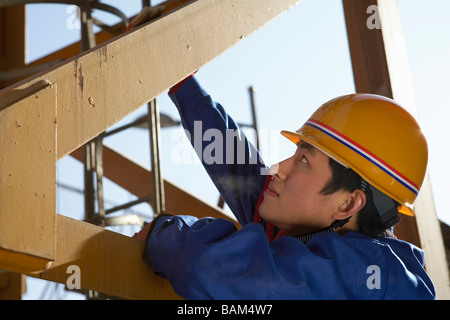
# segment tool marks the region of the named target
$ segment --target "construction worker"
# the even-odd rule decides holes
[[[161,215],[133,237],[147,243],[145,259],[155,273],[167,279],[179,295],[188,299],[435,299],[434,285],[424,270],[424,256],[422,251],[413,245],[395,238],[392,227],[399,221],[399,214],[414,215],[413,206],[426,172],[427,160],[427,143],[416,120],[393,100],[376,95],[358,94],[339,97],[324,104],[295,132],[282,131],[283,135],[296,144],[297,148],[293,155],[272,168],[269,175],[264,175],[265,166],[257,151],[220,104],[214,102],[198,83],[192,75],[170,90],[169,94],[179,111],[183,125],[189,133],[192,144],[202,153],[210,142],[201,140],[203,133],[213,128],[225,136],[229,130],[236,132],[234,146],[223,142],[223,149],[201,155],[202,163],[224,199],[242,227],[239,231],[232,222],[222,219]],[[227,161],[210,161],[220,152],[228,156]],[[198,137],[199,126],[203,132]]]

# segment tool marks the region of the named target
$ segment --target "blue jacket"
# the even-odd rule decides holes
[[[193,145],[200,157],[207,171],[242,227],[238,231],[232,222],[221,219],[204,218],[200,219],[190,216],[163,216],[155,220],[147,245],[146,260],[155,273],[169,280],[176,292],[188,299],[435,299],[434,287],[424,268],[424,255],[419,248],[400,240],[380,237],[375,239],[353,231],[343,235],[334,232],[316,235],[305,244],[292,237],[284,235],[270,242],[266,235],[266,223],[253,223],[256,207],[267,177],[261,173],[265,166],[258,153],[220,104],[214,102],[193,77],[183,83],[171,97],[178,109],[184,126],[188,131]],[[228,158],[221,146],[227,147],[225,142],[212,145],[213,141],[204,138],[219,132],[234,136],[236,149],[245,146],[245,159],[238,159],[243,154],[234,150],[232,158]],[[214,129],[204,136],[205,130]]]

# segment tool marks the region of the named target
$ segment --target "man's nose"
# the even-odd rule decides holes
[[[288,158],[272,166],[271,167],[269,171],[271,174],[277,177],[282,180],[284,180],[287,176],[292,166],[292,158]]]

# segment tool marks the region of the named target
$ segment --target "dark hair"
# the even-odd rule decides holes
[[[389,237],[393,236],[391,228],[386,228],[382,223],[378,212],[373,201],[372,191],[368,186],[365,191],[367,198],[365,206],[359,211],[357,223],[358,231],[371,237],[375,237],[380,236]],[[354,170],[347,168],[330,158],[329,160],[329,164],[332,171],[332,176],[321,192],[323,194],[331,194],[339,190],[343,190],[351,192],[361,187],[362,178]],[[398,215],[395,224],[399,221]]]

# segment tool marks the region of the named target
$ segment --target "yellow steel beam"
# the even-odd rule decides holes
[[[407,106],[412,114],[418,117],[411,72],[405,44],[397,1],[378,0],[379,13],[383,32],[383,39],[387,55],[387,63],[389,70],[391,84],[394,99]],[[416,210],[416,215],[417,227],[421,242],[422,247],[426,254],[425,259],[426,267],[435,284],[438,299],[450,300],[450,278],[447,263],[441,228],[436,214],[429,176],[427,176],[423,184],[415,206]]]
[[[40,273],[29,274],[31,276],[68,285],[68,289],[84,288],[104,293],[108,295],[129,299],[180,299],[173,290],[168,281],[156,276],[143,260],[145,244],[139,241],[106,229],[61,215],[56,215],[56,226],[57,252],[56,259],[48,270]]]
[[[389,71],[387,66],[386,55],[381,28],[376,28],[370,29],[367,27],[368,19],[370,23],[379,22],[379,15],[374,13],[372,18],[367,12],[370,5],[377,9],[377,0],[365,0],[361,1],[355,0],[343,0],[343,5],[347,29],[348,42],[350,51],[356,92],[368,92],[382,95],[392,97],[392,92],[390,82],[385,80],[389,78]]]
[[[197,0],[157,20],[88,51],[54,67],[49,71],[20,82],[13,87],[26,86],[41,79],[47,79],[52,83],[57,83],[59,95],[58,114],[58,159],[68,154],[152,99],[156,97],[183,78],[201,67],[292,6],[300,0],[251,0],[243,1],[235,0],[223,1]]]
[[[3,111],[0,105],[0,268],[21,272],[27,272],[45,269],[55,257],[55,226],[56,142],[56,84],[52,85],[44,81],[33,84],[32,89],[16,90],[3,100]],[[8,105],[4,101],[9,101],[13,105]]]

